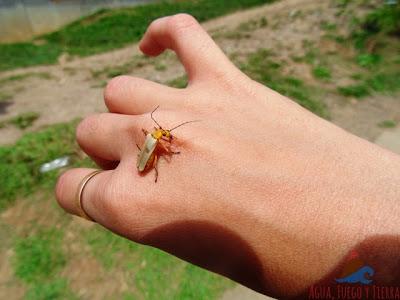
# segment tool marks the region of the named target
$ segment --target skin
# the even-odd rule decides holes
[[[229,277],[263,293],[279,297],[295,297],[305,292],[309,286],[340,274],[340,267],[350,252],[356,248],[366,261],[373,254],[389,249],[399,250],[400,178],[400,157],[353,135],[307,111],[291,100],[250,79],[233,65],[192,16],[180,14],[155,20],[149,27],[139,45],[143,53],[155,57],[168,48],[177,53],[189,76],[189,86],[184,89],[176,89],[135,77],[122,76],[111,79],[104,92],[104,100],[110,112],[88,116],[78,126],[76,136],[81,148],[105,170],[89,181],[83,193],[83,209],[99,224],[133,241],[154,246],[201,266]],[[166,159],[162,156],[158,160],[159,180],[154,184],[154,169],[143,175],[136,170],[137,146],[144,142],[142,127],[150,131],[154,126],[149,113],[159,104],[155,117],[165,129],[188,120],[202,120],[174,130],[173,146],[182,153]],[[60,176],[56,188],[56,196],[59,203],[68,213],[77,214],[74,197],[80,181],[93,169],[70,169]],[[384,266],[398,263],[397,254],[369,263]],[[389,270],[385,278],[395,278]]]

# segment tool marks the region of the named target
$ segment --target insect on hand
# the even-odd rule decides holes
[[[158,127],[154,127],[154,130],[151,134],[144,129],[141,129],[146,137],[142,149],[136,144],[140,152],[138,155],[137,164],[137,168],[139,172],[144,172],[152,168],[156,169],[155,170],[155,182],[157,182],[158,176],[157,162],[161,152],[171,155],[181,153],[172,151],[169,147],[173,139],[171,132],[181,126],[192,122],[196,122],[199,120],[192,121],[188,121],[180,124],[176,126],[171,129],[163,129],[159,123],[153,118],[153,114],[159,107],[158,105],[151,113],[151,117]],[[164,143],[167,143],[167,147]]]

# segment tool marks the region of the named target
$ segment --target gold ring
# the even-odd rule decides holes
[[[82,206],[82,197],[83,191],[86,185],[89,181],[92,178],[99,173],[103,171],[104,170],[96,170],[86,175],[82,180],[79,185],[76,195],[76,204],[78,211],[78,215],[83,218],[90,221],[94,221],[84,210]]]

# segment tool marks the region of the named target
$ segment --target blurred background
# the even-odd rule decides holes
[[[102,98],[102,90],[110,78],[123,74],[135,75],[179,88],[186,87],[187,80],[183,69],[173,53],[167,52],[156,58],[147,58],[138,51],[137,43],[150,22],[157,17],[182,12],[193,14],[235,64],[252,78],[291,98],[314,113],[361,137],[400,153],[400,3],[395,0],[279,0],[193,0],[159,1],[99,0],[93,1],[0,0],[0,299],[266,299],[217,275],[200,269],[155,249],[138,245],[116,236],[96,225],[65,214],[56,204],[53,191],[57,175],[68,167],[94,166],[73,140],[75,128],[81,117],[106,110]]]

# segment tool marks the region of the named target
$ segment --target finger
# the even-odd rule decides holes
[[[116,160],[108,160],[97,157],[93,155],[90,155],[91,158],[101,169],[106,170],[112,170],[118,167],[120,161]]]
[[[177,14],[177,15],[160,18],[152,22],[146,32],[139,45],[141,51],[148,55],[157,56],[166,49],[170,49],[176,52],[178,56],[185,68],[190,80],[199,79],[210,79],[211,72],[218,74],[226,73],[227,66],[231,67],[232,64],[221,50],[207,33],[193,17],[187,14]]]
[[[142,118],[138,116],[133,116],[109,113],[102,113],[88,116],[78,124],[76,131],[76,138],[78,143],[82,149],[86,153],[102,166],[105,164],[107,165],[106,161],[120,161],[125,154],[137,151],[136,144],[142,134],[141,130]]]
[[[182,102],[182,95],[180,90],[166,86],[147,80],[129,76],[119,76],[112,79],[107,85],[104,91],[104,97],[105,103],[110,112],[125,114],[141,114],[150,112],[159,105],[165,108],[177,108]]]
[[[56,198],[60,206],[69,213],[80,216],[79,206],[78,205],[77,192],[83,179],[96,169],[81,168],[77,168],[66,171],[59,177],[56,186]],[[104,199],[104,188],[111,177],[113,171],[104,171],[92,177],[86,184],[81,195],[81,203],[82,209],[95,221],[106,219],[104,215],[105,211],[102,207]]]

